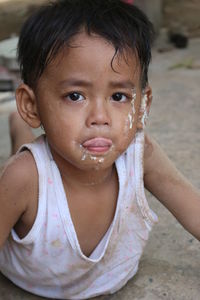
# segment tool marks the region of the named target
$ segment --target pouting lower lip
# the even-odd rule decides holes
[[[97,137],[99,138],[93,138],[85,141],[82,145],[86,150],[90,152],[101,153],[108,151],[112,145],[112,140],[105,138]]]

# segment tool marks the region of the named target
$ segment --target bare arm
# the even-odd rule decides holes
[[[146,136],[145,141],[144,168],[144,179],[145,187],[168,209],[184,227],[187,230],[199,240],[200,240],[200,192],[192,186],[180,172],[176,168],[168,158],[164,152],[160,147],[153,139]]]
[[[29,205],[29,200],[33,192],[33,183],[32,179],[33,177],[32,167],[34,167],[33,159],[30,153],[26,151],[17,155],[13,157],[9,160],[0,177],[0,249],[8,237],[11,230],[14,226],[26,213],[28,209]]]

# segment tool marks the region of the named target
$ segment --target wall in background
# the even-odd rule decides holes
[[[166,27],[176,26],[185,27],[188,31],[190,37],[200,37],[200,0],[163,0],[163,25]]]

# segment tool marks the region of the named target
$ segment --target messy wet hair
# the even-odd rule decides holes
[[[148,19],[144,13],[135,6],[126,3],[120,0],[57,0],[43,6],[28,19],[23,26],[21,32],[18,45],[18,59],[20,66],[22,80],[31,87],[33,88],[49,63],[54,59],[63,47],[70,47],[70,40],[84,28],[88,35],[96,34],[103,38],[113,45],[115,49],[115,55],[119,53],[122,54],[128,50],[134,51],[139,59],[141,70],[141,85],[144,89],[148,81],[148,68],[151,58],[151,44],[153,40],[154,32],[152,24]]]

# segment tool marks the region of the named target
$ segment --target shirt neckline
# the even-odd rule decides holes
[[[54,169],[53,176],[54,176],[54,180],[56,184],[56,194],[57,202],[64,229],[67,236],[72,247],[81,258],[89,262],[95,263],[101,260],[105,253],[107,248],[114,228],[116,223],[117,216],[118,216],[121,204],[121,200],[122,186],[124,185],[125,177],[125,166],[121,157],[121,156],[117,159],[115,163],[118,179],[119,185],[119,189],[118,194],[117,203],[114,216],[112,221],[108,229],[102,238],[97,245],[93,250],[89,257],[84,254],[81,248],[79,243],[77,234],[72,219],[68,204],[68,202],[64,187],[59,169],[57,165],[52,156],[50,148],[47,139],[45,139],[48,154]],[[104,245],[102,253],[98,256],[94,258],[94,254],[97,249],[102,241],[106,236],[106,241]]]

